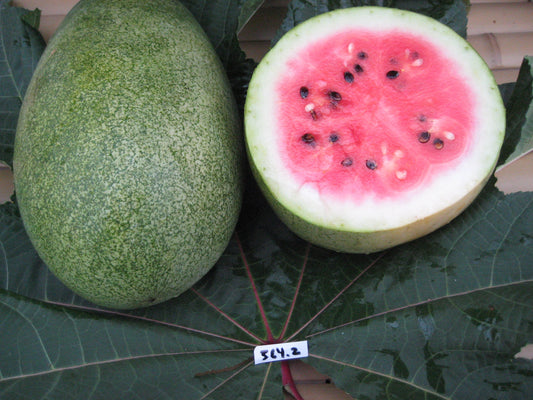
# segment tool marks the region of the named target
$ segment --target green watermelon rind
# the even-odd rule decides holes
[[[253,173],[271,206],[291,230],[310,242],[338,251],[367,253],[381,250],[416,238],[431,232],[455,218],[474,200],[484,186],[494,170],[505,133],[505,110],[496,82],[486,63],[468,43],[448,27],[428,17],[408,11],[378,7],[357,7],[329,12],[305,21],[285,34],[260,62],[250,82],[245,108],[245,133],[247,153]],[[424,37],[439,46],[443,55],[456,62],[457,68],[469,85],[478,104],[478,128],[468,154],[458,165],[439,180],[429,184],[418,195],[418,200],[407,201],[405,197],[381,200],[370,199],[361,207],[355,207],[350,203],[330,203],[293,179],[272,142],[271,137],[276,130],[275,103],[276,94],[273,83],[284,70],[286,62],[304,46],[346,28],[360,27],[375,32],[401,30]]]
[[[79,295],[101,306],[119,309],[128,309],[152,305],[179,295],[207,273],[222,254],[234,230],[241,206],[244,150],[239,116],[226,74],[209,40],[190,12],[178,2],[163,0],[146,1],[136,0],[82,0],[69,13],[48,44],[29,85],[20,114],[14,153],[14,177],[20,211],[29,237],[43,260],[56,276]]]

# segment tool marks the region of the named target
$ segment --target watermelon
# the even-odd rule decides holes
[[[413,12],[381,7],[357,7],[333,11],[311,18],[287,32],[263,58],[254,72],[248,90],[245,108],[245,132],[247,152],[254,175],[271,206],[288,227],[301,237],[317,245],[342,252],[369,253],[382,250],[417,238],[436,230],[460,214],[477,196],[490,177],[497,161],[505,130],[505,112],[499,90],[486,63],[465,40],[448,27],[433,19]]]
[[[26,92],[17,127],[14,157],[14,174],[17,199],[25,228],[38,253],[52,272],[77,294],[98,305],[118,309],[130,309],[156,304],[179,295],[206,274],[222,254],[233,232],[241,207],[244,151],[240,119],[227,76],[213,47],[199,24],[184,6],[173,0],[81,0],[69,13],[50,41],[41,58]]]

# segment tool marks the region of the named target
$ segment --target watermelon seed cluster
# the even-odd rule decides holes
[[[308,101],[304,108],[314,122],[324,114],[331,112],[321,107],[327,104],[329,105],[329,110],[335,110],[344,98],[338,91],[331,89],[326,89],[328,84],[324,81],[317,81],[318,86],[323,98],[316,100],[310,100],[311,91],[308,86],[300,86],[299,93],[300,98]],[[435,150],[439,150],[443,149],[445,143],[443,139],[454,140],[455,136],[453,133],[445,131],[441,132],[437,129],[436,131],[432,130],[432,126],[426,126],[419,131],[417,138],[420,144],[431,143]],[[343,78],[346,83],[351,84],[355,81],[356,77],[363,75],[367,66],[365,62],[369,57],[368,53],[362,50],[356,53],[356,61],[344,61],[345,70],[342,73]],[[396,80],[400,75],[403,70],[397,58],[390,58],[390,69],[385,72],[385,78],[388,80]],[[422,65],[423,61],[418,52],[405,49],[405,55],[408,61],[411,66],[418,67]],[[319,143],[319,139],[312,133],[307,132],[301,136],[301,141],[311,148],[315,148]],[[363,161],[366,168],[372,171],[378,169],[378,162],[374,159],[370,158]],[[339,163],[346,168],[354,166],[355,161],[353,157],[346,155]],[[433,120],[429,119],[423,114],[419,114],[416,118],[424,125],[433,125]],[[340,141],[340,134],[337,132],[331,132],[328,138],[328,142],[332,144]],[[406,179],[408,172],[404,169],[396,169],[395,174],[396,178],[400,180]],[[404,158],[402,150],[398,150],[394,153],[396,158]],[[349,53],[354,54],[355,47],[352,42],[348,47]],[[383,156],[387,152],[383,150]]]
[[[332,108],[335,108],[342,99],[342,95],[336,91],[330,90],[327,93]],[[314,148],[316,145],[316,139],[312,133],[306,133],[301,136],[301,140],[306,144]],[[313,103],[308,103],[305,107],[305,111],[309,113],[313,120],[317,120],[318,116]],[[307,99],[309,95],[309,88],[305,86],[301,86],[299,92],[301,99]],[[367,159],[365,162],[366,167],[371,170],[377,169],[378,165],[376,161],[372,159]],[[351,83],[354,81],[355,77],[353,73],[349,71],[344,71],[344,79],[347,83]],[[353,158],[348,156],[341,161],[341,165],[344,167],[351,167],[354,162]],[[339,134],[336,132],[332,132],[329,137],[329,143],[336,143],[339,139]],[[363,73],[364,69],[361,64],[357,63],[353,68],[354,72],[359,75]],[[389,79],[393,79],[399,76],[399,71],[390,71],[386,74]],[[358,59],[363,60],[368,59],[368,54],[361,50],[357,55]],[[398,179],[405,179],[406,171],[400,171],[396,173]]]
[[[424,144],[429,142],[431,138],[431,133],[427,130],[420,132],[418,135],[418,141],[423,144]],[[433,146],[436,150],[441,150],[444,146],[444,142],[441,138],[437,137],[438,138],[434,138],[432,142]],[[443,134],[445,138],[451,141],[455,140],[455,134],[451,132],[447,131],[444,131]]]
[[[419,143],[428,143],[431,138],[431,133],[426,130],[419,133],[418,138]],[[440,150],[444,147],[444,141],[438,137],[433,140],[433,145],[435,149]],[[449,140],[454,140],[455,136],[452,132],[447,131],[443,132],[445,138]],[[422,114],[417,117],[420,122],[427,122],[427,117]]]
[[[347,71],[345,72],[344,73],[344,79],[347,83],[351,83],[353,82],[355,78],[352,72],[348,71]],[[355,73],[359,75],[363,73],[364,72],[364,68],[363,67],[360,63],[356,63],[353,68]],[[368,58],[368,54],[364,51],[360,51],[357,55],[358,60],[364,60]],[[353,51],[353,42],[349,47],[349,52],[352,53]]]
[[[335,108],[342,99],[342,95],[336,91],[330,90],[327,93],[332,108]],[[312,133],[304,133],[301,137],[302,142],[312,147],[316,147],[316,139]],[[309,113],[313,120],[317,120],[318,116],[313,103],[308,103],[305,107],[305,111]],[[344,71],[344,80],[348,83],[353,83],[355,76],[351,71]],[[305,86],[301,86],[299,92],[301,99],[307,99],[309,95],[309,88]],[[365,162],[366,167],[371,170],[377,169],[378,165],[376,161],[372,159],[367,159]],[[344,167],[351,167],[354,162],[353,158],[348,156],[341,161],[341,165]],[[358,76],[364,72],[364,68],[360,63],[356,63],[353,68],[353,70]],[[336,143],[339,139],[339,134],[336,132],[332,132],[329,137],[329,143]],[[399,72],[395,70],[387,72],[387,77],[390,79],[394,79],[399,76]],[[368,58],[368,53],[361,51],[357,53],[357,58],[362,61]],[[396,174],[399,179],[405,179],[406,171],[400,171]],[[350,52],[353,52],[353,44],[351,44]]]

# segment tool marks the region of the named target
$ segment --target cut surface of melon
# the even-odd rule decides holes
[[[245,113],[247,150],[255,176],[274,209],[286,224],[299,235],[316,244],[341,251],[370,252],[393,246],[431,232],[457,216],[477,195],[493,171],[502,142],[505,128],[505,114],[498,88],[486,64],[464,39],[439,22],[415,13],[380,7],[358,7],[330,12],[308,20],[287,33],[265,57],[255,71],[248,92]]]

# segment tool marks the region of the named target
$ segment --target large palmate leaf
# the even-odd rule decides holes
[[[20,8],[10,6],[8,0],[0,0],[0,161],[11,166],[13,154],[13,145],[19,110],[22,104],[22,100],[28,84],[45,45],[42,36],[27,21],[38,22],[38,11],[33,12]]]
[[[227,399],[232,397],[270,399],[280,398],[281,372],[280,365],[252,365],[252,347],[260,343],[290,340],[309,340],[310,358],[306,361],[333,378],[336,384],[356,398],[463,398],[474,392],[482,398],[522,399],[533,387],[533,361],[513,358],[526,343],[533,341],[533,193],[522,193],[505,196],[489,185],[475,203],[451,224],[429,236],[387,252],[369,256],[339,254],[314,247],[290,234],[252,188],[238,230],[220,262],[200,283],[178,298],[154,307],[126,313],[99,309],[71,293],[50,274],[30,245],[17,213],[4,206],[1,224],[2,256],[0,306],[2,339],[0,357],[0,398],[42,398],[46,392],[50,398],[78,399],[91,392],[95,398],[116,398],[120,394],[136,393],[141,398]],[[76,382],[84,382],[79,392],[66,390]]]

